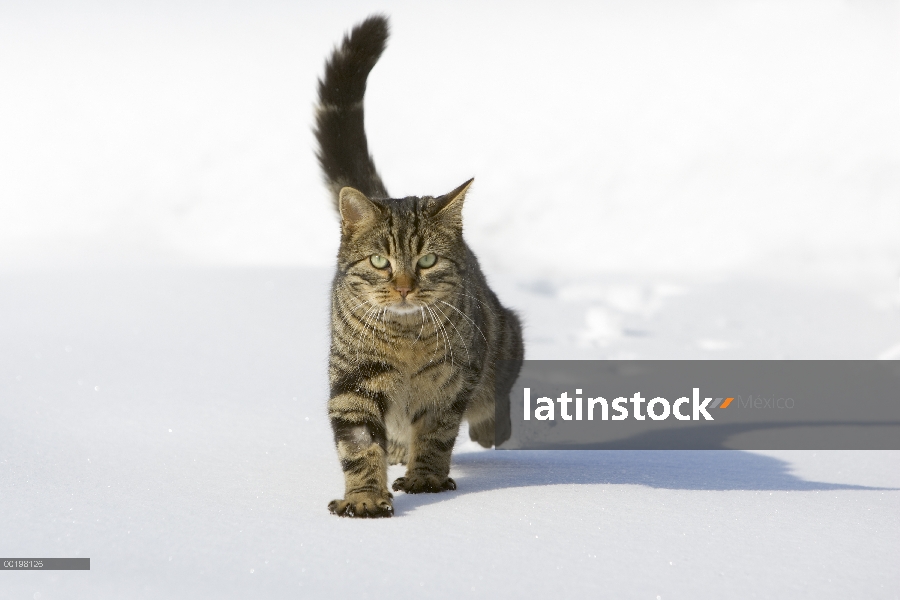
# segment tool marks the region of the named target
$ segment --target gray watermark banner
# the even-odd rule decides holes
[[[508,397],[497,397],[497,436],[499,449],[703,449],[779,450],[796,449],[900,449],[900,361],[525,361]]]
[[[2,558],[0,561],[0,567],[4,570],[90,570],[90,558]]]

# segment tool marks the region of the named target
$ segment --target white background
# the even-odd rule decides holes
[[[366,107],[370,148],[392,195],[444,193],[473,175],[477,179],[465,214],[468,239],[490,267],[512,272],[709,271],[757,265],[840,271],[870,269],[897,276],[900,245],[900,85],[897,2],[654,2],[419,3],[345,3],[329,8],[310,2],[2,3],[0,25],[0,165],[0,265],[9,268],[37,265],[175,264],[180,265],[330,265],[336,248],[336,226],[314,161],[311,122],[315,83],[326,54],[351,25],[376,9],[390,15],[393,31],[387,52],[371,75]]]

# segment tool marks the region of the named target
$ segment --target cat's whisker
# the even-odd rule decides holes
[[[374,307],[366,310],[362,317],[358,317],[359,322],[363,327],[363,332],[367,331],[366,323],[366,319],[368,314],[376,309]],[[361,348],[361,344],[360,341],[363,337],[358,335],[354,341],[354,348],[356,355],[357,362],[359,362],[359,356]]]
[[[458,295],[467,297],[471,299],[480,307],[487,309],[492,315],[496,316],[496,314],[490,306],[486,304],[476,297],[457,290],[456,293]],[[471,281],[467,279],[463,280],[469,285],[473,285]]]
[[[372,342],[372,348],[374,352],[378,353],[378,349],[376,345],[377,324],[379,323],[381,317],[386,309],[382,307],[373,314],[370,320],[370,328],[372,332],[371,340]]]
[[[373,304],[372,308],[368,309],[364,314],[362,318],[362,322],[364,327],[363,334],[365,334],[371,327],[374,337],[374,327],[370,324],[371,320],[380,308],[378,306]],[[360,335],[357,340],[356,346],[357,348],[357,358],[359,355],[359,350],[362,349],[363,341],[366,336]],[[374,349],[374,342],[373,347]]]
[[[360,307],[366,304],[371,304],[371,300],[367,299],[363,299],[363,300],[359,302],[355,305],[347,310],[348,312],[353,313]],[[359,300],[359,298],[355,296],[354,296],[353,300]]]
[[[431,360],[432,363],[436,356],[438,344],[437,326],[435,325],[433,328],[433,332],[435,335],[435,342],[433,354]],[[429,319],[434,323],[433,317],[431,316],[430,311],[426,312],[427,306],[423,306],[423,315],[427,315]]]
[[[444,360],[447,360],[447,342],[443,335],[444,331],[439,322],[436,314],[428,305],[425,308],[431,316],[431,322],[434,323],[434,343],[436,347],[439,341],[444,344]]]
[[[445,360],[449,348],[451,366],[455,365],[454,364],[452,346],[452,342],[450,342],[449,337],[443,325],[437,317],[433,310],[430,306],[426,306],[427,310],[431,312],[443,336],[445,347]]]
[[[439,307],[435,306],[433,308],[440,312],[444,317],[445,321],[453,327],[461,341],[466,352],[467,356],[467,362],[471,362],[468,345],[466,344],[466,340],[459,331],[455,324],[447,316]]]
[[[478,331],[484,340],[487,343],[487,339],[482,331],[477,325],[474,320],[451,304],[448,303],[441,300],[437,300],[454,310],[469,321]]]
[[[356,294],[352,294],[349,300],[345,300],[342,298],[338,298],[339,304],[339,308],[351,314],[355,312],[359,307],[372,302],[366,298],[361,298]],[[349,308],[345,305],[352,301],[358,301],[355,305]]]
[[[420,331],[413,343],[414,344],[418,342],[424,330],[425,322],[424,312],[424,308],[420,305],[420,312],[422,316],[422,325],[420,329]]]
[[[384,328],[385,324],[384,318],[387,310],[387,308],[383,307],[378,315],[376,319],[376,325],[380,322]],[[375,343],[376,331],[375,327],[373,325],[373,349],[378,351],[375,347]]]

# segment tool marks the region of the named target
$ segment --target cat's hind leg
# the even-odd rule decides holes
[[[474,393],[465,413],[465,417],[469,425],[469,437],[483,447],[491,449],[495,440],[495,414],[494,397],[492,385],[484,384]]]
[[[394,465],[399,464],[406,465],[408,460],[408,447],[401,442],[389,438],[388,443],[388,465]]]

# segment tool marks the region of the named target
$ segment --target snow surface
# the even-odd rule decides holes
[[[0,11],[0,235],[0,557],[90,556],[91,572],[0,572],[0,599],[107,598],[413,597],[806,598],[899,598],[900,589],[900,452],[569,452],[483,451],[461,436],[454,458],[455,493],[395,497],[395,519],[367,521],[334,518],[325,507],[344,487],[325,414],[328,284],[338,231],[314,162],[309,131],[315,81],[326,53],[348,27],[376,9],[392,15],[392,43],[372,76],[366,104],[370,149],[394,194],[445,192],[474,174],[478,178],[466,208],[467,235],[502,300],[523,314],[528,358],[900,359],[900,85],[897,2],[638,2],[346,3],[329,7],[297,3],[4,3]]]
[[[332,597],[341,592],[364,598],[596,596],[622,598],[788,597],[793,598],[896,598],[900,587],[897,550],[900,539],[900,452],[700,452],[482,451],[462,437],[451,469],[460,489],[443,494],[395,497],[395,518],[368,522],[333,517],[325,504],[342,493],[343,484],[325,413],[328,277],[326,270],[236,268],[8,274],[0,279],[0,357],[4,414],[0,426],[0,556],[89,556],[91,572],[3,572],[0,598],[39,598]],[[579,349],[584,325],[559,318],[552,328],[540,322],[552,310],[547,281],[539,293],[497,281],[530,324],[527,342],[530,356],[774,356],[780,353],[832,358],[869,357],[900,341],[900,307],[877,308],[866,297],[820,290],[781,305],[734,301],[747,293],[737,284],[685,290],[648,314],[624,313],[622,335]],[[561,316],[577,310],[559,300],[553,312]],[[840,338],[829,343],[819,331],[833,328]]]

